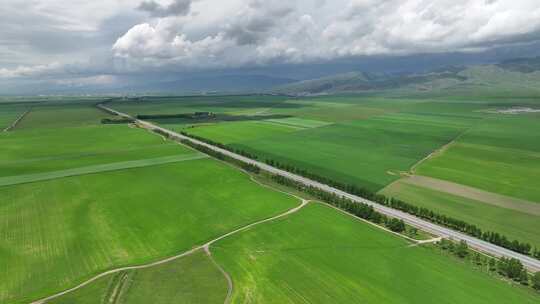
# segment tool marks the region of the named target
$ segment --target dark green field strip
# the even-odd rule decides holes
[[[217,269],[201,249],[200,251],[174,261],[164,264],[144,269],[126,271],[110,275],[73,292],[47,302],[53,304],[138,304],[199,303],[203,304],[208,303],[222,304],[227,294],[227,283],[221,272]]]
[[[120,162],[97,165],[49,172],[25,175],[0,177],[0,186],[8,186],[12,185],[42,181],[47,180],[80,175],[91,174],[110,171],[122,170],[136,168],[159,165],[184,161],[194,160],[208,157],[209,156],[199,153],[195,153],[190,155],[188,154],[169,156],[157,158]]]
[[[512,286],[483,272],[474,269],[469,265],[442,255],[430,247],[412,247],[404,240],[321,204],[313,204],[286,218],[262,225],[222,240],[211,247],[215,259],[231,276],[234,282],[232,303],[385,303],[396,304],[421,303],[468,303],[475,304],[538,303],[540,296],[531,291]]]

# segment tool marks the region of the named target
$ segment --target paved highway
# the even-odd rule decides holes
[[[170,137],[178,140],[183,139],[206,147],[235,159],[258,166],[263,170],[300,182],[307,186],[312,186],[331,193],[348,198],[354,201],[370,205],[377,211],[390,217],[401,219],[409,225],[438,236],[458,241],[462,240],[466,241],[468,245],[478,251],[497,257],[515,258],[521,261],[526,268],[532,272],[540,271],[540,260],[518,253],[482,240],[450,229],[430,222],[417,217],[389,207],[385,206],[379,204],[312,180],[268,165],[264,163],[254,160],[192,138],[180,134],[171,130],[165,129],[147,121],[139,120],[127,114],[119,112],[103,105],[97,106],[109,112],[122,117],[133,119],[141,126],[150,130],[158,130],[169,135]]]

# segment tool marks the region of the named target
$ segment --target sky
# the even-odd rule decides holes
[[[243,0],[3,0],[0,16],[0,92],[45,87],[120,86],[125,83],[146,81],[144,74],[153,80],[185,78],[189,75],[199,75],[235,73],[282,74],[288,77],[306,78],[312,75],[343,71],[346,66],[360,68],[371,62],[381,63],[394,62],[409,65],[426,58],[446,63],[448,58],[458,58],[450,63],[476,59],[534,55],[540,40],[540,0],[295,0],[279,1]],[[302,75],[292,73],[303,69],[311,71]]]

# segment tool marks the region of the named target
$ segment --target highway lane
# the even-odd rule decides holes
[[[232,152],[206,143],[158,126],[152,123],[137,119],[127,114],[123,113],[102,105],[97,105],[102,109],[119,116],[135,120],[141,126],[150,130],[159,130],[173,138],[179,140],[183,139],[208,148],[243,162],[255,165],[268,172],[285,177],[303,184],[307,186],[311,186],[359,202],[370,205],[377,211],[390,217],[401,219],[409,225],[438,236],[459,241],[466,241],[468,245],[478,251],[497,257],[515,258],[521,261],[526,268],[532,272],[540,271],[540,260],[518,253],[482,240],[450,229],[430,222],[409,214],[362,198],[332,187],[289,172],[270,166],[266,164],[237,154]]]

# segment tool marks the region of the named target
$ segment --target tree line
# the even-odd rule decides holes
[[[104,118],[100,120],[102,124],[124,124],[133,123],[134,121],[133,119],[127,118],[120,118],[114,119],[108,118]]]
[[[472,236],[519,253],[531,256],[540,259],[540,248],[533,248],[529,243],[512,240],[505,236],[497,232],[485,231],[473,224],[468,223],[464,221],[438,213],[423,207],[419,207],[404,201],[382,195],[365,188],[350,184],[346,184],[327,177],[321,176],[307,171],[290,164],[281,163],[278,161],[270,159],[265,159],[264,162],[269,165],[310,179],[363,198],[410,214],[432,222]],[[235,153],[254,160],[259,158],[255,155],[241,149],[236,149],[214,141],[187,133],[182,131],[181,134]]]
[[[512,258],[507,258],[503,257],[498,260],[492,257],[486,256],[479,253],[470,251],[465,241],[461,241],[456,244],[450,240],[442,239],[437,245],[442,249],[449,252],[462,259],[468,259],[477,266],[490,272],[495,273],[503,277],[510,279],[523,285],[529,285],[540,292],[540,271],[530,276],[524,266],[519,260]]]

